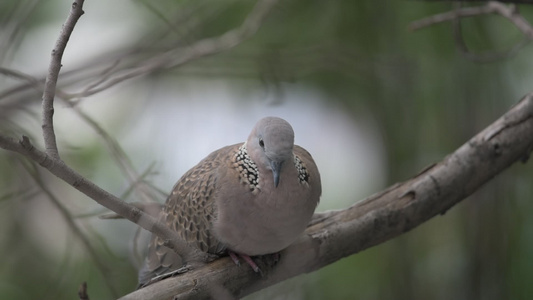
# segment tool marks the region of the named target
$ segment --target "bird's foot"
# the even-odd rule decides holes
[[[238,258],[242,258],[254,271],[254,272],[259,273],[262,275],[262,271],[261,270],[253,260],[251,257],[245,254],[242,254],[231,251],[228,251],[229,255],[234,263],[238,266],[240,266],[240,259]]]
[[[233,262],[238,266],[240,266],[240,259],[243,259],[254,271],[254,272],[258,273],[262,276],[264,275],[261,269],[250,256],[231,251],[228,251],[228,253]],[[274,253],[261,256],[262,262],[267,266],[271,267],[275,265],[279,262],[280,258],[280,252]]]

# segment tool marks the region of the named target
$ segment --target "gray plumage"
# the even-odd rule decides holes
[[[205,252],[216,254],[222,254],[228,251],[250,256],[276,253],[290,245],[305,229],[311,218],[321,195],[321,185],[319,172],[310,154],[303,148],[294,144],[294,132],[289,123],[282,119],[274,117],[267,117],[262,119],[255,125],[246,142],[224,147],[213,152],[194,167],[184,174],[174,187],[159,217],[163,221],[191,245]],[[142,286],[155,276],[167,273],[184,266],[180,256],[167,247],[162,246],[163,241],[153,234],[150,242],[146,259],[139,273],[139,282]]]

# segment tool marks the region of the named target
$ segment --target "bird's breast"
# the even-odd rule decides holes
[[[311,199],[309,188],[299,182],[298,176],[294,174],[293,181],[282,177],[278,187],[274,187],[272,179],[264,178],[258,191],[252,192],[245,185],[219,196],[217,206],[218,214],[213,226],[216,237],[233,251],[249,255],[259,255],[277,252],[285,248],[291,243],[304,231],[312,216],[318,200]]]

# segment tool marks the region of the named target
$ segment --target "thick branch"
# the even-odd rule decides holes
[[[518,160],[526,161],[533,148],[533,93],[528,95],[507,113],[439,163],[428,168],[408,181],[395,185],[344,210],[316,214],[313,224],[309,226],[302,237],[281,253],[281,260],[276,266],[262,265],[265,275],[262,279],[249,268],[235,267],[229,258],[220,259],[179,276],[161,281],[127,295],[121,300],[152,299],[205,299],[216,295],[223,291],[241,297],[294,276],[319,269],[340,259],[391,239],[416,227],[434,216],[442,214],[478,189],[486,182]]]
[[[46,78],[42,100],[42,111],[43,115],[42,120],[42,127],[46,153],[56,159],[60,158],[57,146],[53,123],[54,106],[53,105],[58,78],[62,63],[61,63],[63,54],[71,34],[78,20],[83,14],[83,4],[84,0],[75,0],[68,17],[62,29],[59,37],[51,54],[51,59],[49,67],[48,74]]]

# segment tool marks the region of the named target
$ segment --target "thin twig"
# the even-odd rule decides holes
[[[502,51],[495,52],[491,51],[487,51],[480,53],[475,53],[470,50],[467,45],[464,39],[462,32],[461,19],[456,19],[452,20],[453,32],[456,47],[464,57],[472,61],[480,63],[487,63],[497,61],[502,59],[509,58],[515,55],[523,48],[529,44],[532,40],[525,37],[518,43],[514,45],[509,49]]]
[[[85,113],[78,107],[74,106],[72,102],[67,100],[67,96],[62,90],[56,89],[56,95],[74,110],[82,120],[84,120],[94,131],[100,135],[112,155],[115,159],[119,168],[127,179],[128,179],[133,188],[139,191],[139,194],[144,196],[144,201],[153,201],[158,198],[151,192],[153,188],[145,183],[142,179],[149,174],[139,175],[123,149],[119,145],[95,120]],[[41,92],[44,84],[32,76],[16,70],[0,67],[0,74],[2,74],[26,81],[31,84],[32,87]]]
[[[108,80],[101,85],[90,90],[83,90],[82,92],[70,94],[69,98],[80,98],[89,96],[98,93],[127,80],[152,73],[159,70],[174,68],[182,65],[194,60],[219,53],[232,48],[238,45],[255,34],[265,19],[268,14],[278,2],[278,0],[259,0],[256,5],[240,27],[231,30],[216,38],[206,38],[186,47],[171,50],[160,54],[160,55],[147,60],[137,66],[131,67],[122,70],[122,74]]]
[[[495,1],[491,1],[482,6],[470,7],[461,7],[459,3],[455,5],[453,10],[445,13],[439,14],[413,22],[409,25],[409,29],[413,31],[439,23],[448,21],[452,21],[454,38],[456,43],[456,48],[468,59],[477,62],[490,62],[511,56],[515,54],[526,45],[533,40],[533,28],[530,23],[521,16],[514,4],[506,5]],[[464,41],[461,29],[461,18],[485,15],[487,14],[497,14],[507,19],[514,24],[516,28],[520,30],[524,36],[524,40],[516,44],[511,48],[505,51],[497,52],[474,53],[470,51]]]
[[[39,170],[34,163],[31,163],[31,168],[22,161],[22,164],[30,176],[35,182],[56,208],[73,233],[82,243],[105,280],[104,281],[114,298],[118,298],[118,293],[112,283],[109,270],[104,262],[100,258],[97,252],[93,247],[91,243],[76,223],[69,211],[46,185],[43,181]]]
[[[84,14],[83,7],[84,0],[75,0],[72,5],[72,7],[68,17],[62,28],[60,35],[52,51],[50,64],[44,87],[44,90],[42,98],[42,110],[43,115],[42,120],[42,127],[46,153],[53,158],[60,159],[55,135],[53,124],[54,100],[59,73],[62,65],[62,57],[71,34],[79,18]]]
[[[144,183],[143,177],[149,174],[140,175],[136,170],[128,156],[117,141],[101,126],[92,118],[77,106],[73,106],[72,108],[80,118],[84,121],[101,137],[108,148],[116,163],[122,173],[127,179],[132,187],[139,192],[144,202],[148,202],[157,200],[151,188]]]
[[[450,21],[459,18],[471,17],[488,14],[498,14],[506,18],[510,21],[529,39],[533,40],[533,28],[529,22],[520,15],[514,5],[507,6],[497,1],[489,1],[486,5],[473,7],[466,7],[439,14],[428,17],[411,23],[408,28],[413,31],[417,30],[439,23]]]
[[[62,160],[54,158],[39,150],[33,146],[28,137],[24,136],[20,142],[14,139],[0,134],[0,148],[18,153],[36,162],[53,174],[81,192],[94,200],[101,205],[113,211],[164,239],[164,245],[179,253],[183,256],[185,260],[195,263],[205,262],[210,260],[211,256],[196,249],[191,247],[183,240],[179,236],[176,232],[169,228],[162,222],[158,221],[153,217],[139,209],[125,202],[104,190],[65,164]]]
[[[8,17],[2,21],[2,30],[0,33],[0,50],[0,63],[7,61],[8,56],[11,56],[17,49],[16,45],[17,45],[16,39],[23,31],[22,29],[24,25],[32,15],[37,8],[41,0],[36,0],[32,1],[21,1],[11,2],[16,6],[10,11],[3,11],[3,17]]]
[[[89,300],[89,296],[87,290],[87,284],[88,283],[84,282],[80,285],[78,292],[78,296],[80,300]]]
[[[30,83],[30,87],[32,87],[38,90],[39,90],[42,84],[42,81],[40,81],[34,77],[30,75],[20,71],[7,68],[3,67],[0,67],[0,74],[1,74],[19,79],[26,81]]]
[[[409,30],[414,31],[427,27],[440,23],[447,22],[453,20],[457,18],[461,18],[477,16],[486,14],[490,14],[495,12],[494,8],[488,5],[473,7],[465,7],[460,9],[456,9],[448,12],[438,14],[415,21],[410,23],[408,27]]]

